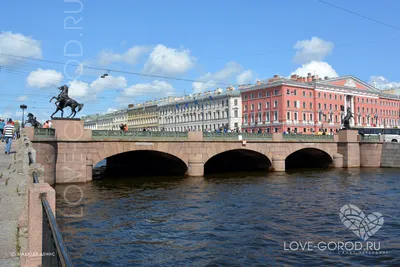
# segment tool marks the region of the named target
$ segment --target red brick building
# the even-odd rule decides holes
[[[269,132],[282,132],[286,131],[310,134],[321,131],[334,132],[341,127],[341,119],[346,113],[347,108],[351,108],[354,118],[350,120],[353,127],[382,127],[391,128],[399,126],[400,97],[394,95],[384,94],[376,88],[352,76],[346,76],[335,78],[321,78],[308,74],[307,78],[294,75],[290,78],[283,78],[277,75],[265,82],[259,82],[255,85],[240,86],[242,100],[243,130]]]

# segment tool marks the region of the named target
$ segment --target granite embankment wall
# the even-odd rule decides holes
[[[382,146],[381,167],[400,167],[400,143],[396,143],[392,142],[390,143],[383,143]]]

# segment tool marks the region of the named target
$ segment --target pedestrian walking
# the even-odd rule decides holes
[[[12,146],[12,142],[14,134],[14,125],[12,120],[11,117],[8,121],[8,122],[4,127],[3,133],[5,140],[6,144],[5,149],[5,154],[10,154],[11,146]]]
[[[3,143],[4,141],[3,136],[3,132],[5,125],[5,123],[3,119],[1,119],[0,122],[0,139]]]

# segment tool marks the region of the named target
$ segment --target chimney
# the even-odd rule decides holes
[[[293,81],[297,81],[297,75],[296,74],[292,74],[291,77],[292,82]]]
[[[134,104],[130,104],[129,103],[128,108],[133,108],[134,106]]]
[[[308,73],[308,75],[306,79],[308,80],[305,82],[309,83],[312,82],[313,78],[314,77],[310,75],[312,74]]]
[[[257,80],[257,85],[260,85],[261,83],[261,81],[259,80]]]
[[[306,77],[302,77],[302,81],[304,84],[307,80]]]
[[[325,75],[324,80],[328,80],[329,78],[330,77],[326,76]]]
[[[310,77],[311,75],[311,73],[308,73],[307,77]]]
[[[299,77],[299,75],[296,80],[298,81],[296,82],[303,82],[303,77]]]
[[[280,76],[277,74],[276,74],[272,77],[277,78]]]

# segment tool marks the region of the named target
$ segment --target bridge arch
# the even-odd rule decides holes
[[[144,170],[148,170],[152,174],[158,174],[156,170],[164,170],[161,174],[170,169],[173,171],[173,169],[181,170],[176,173],[170,172],[173,174],[185,174],[188,167],[188,159],[181,146],[180,143],[162,143],[116,142],[98,142],[92,145],[97,149],[92,149],[88,156],[92,161],[93,167],[97,165],[100,161],[107,159],[107,164],[111,163],[115,167],[120,167],[127,166],[131,167],[135,166]]]
[[[233,148],[216,153],[210,157],[208,157],[204,164],[204,174],[223,172],[250,171],[264,171],[268,170],[272,165],[271,160],[264,154],[260,152],[251,149],[241,148]]]
[[[321,148],[315,147],[304,147],[293,151],[288,155],[286,156],[285,163],[285,169],[302,168],[315,168],[315,167],[319,168],[328,167],[333,164],[333,157],[331,151],[327,151]]]

